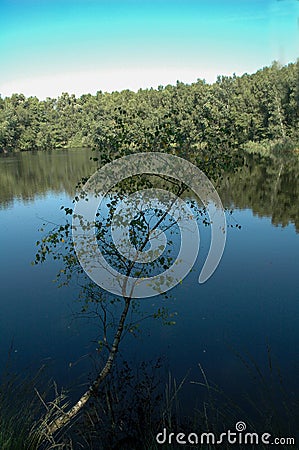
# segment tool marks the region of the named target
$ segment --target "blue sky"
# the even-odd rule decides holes
[[[9,0],[0,0],[1,29],[0,34],[0,53],[1,57],[0,90],[2,97],[15,92],[23,92],[26,96],[35,95],[41,98],[57,96],[66,91],[78,95],[89,92],[144,88],[175,83],[177,79],[189,83],[203,77],[209,82],[213,82],[219,74],[241,74],[245,72],[251,73],[275,60],[284,64],[296,60],[299,55],[299,0],[293,0],[146,0]]]

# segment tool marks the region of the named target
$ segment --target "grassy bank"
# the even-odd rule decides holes
[[[170,375],[166,375],[160,361],[153,363],[143,363],[135,371],[125,362],[115,369],[99,393],[71,426],[54,438],[47,435],[47,423],[55,418],[55,413],[67,403],[65,397],[58,394],[55,388],[41,394],[38,388],[41,384],[41,372],[33,378],[22,379],[14,376],[3,380],[0,390],[0,450],[45,450],[56,449],[73,450],[77,449],[96,450],[156,450],[166,448],[183,448],[172,440],[172,444],[159,444],[156,440],[157,433],[166,430],[168,443],[170,433],[199,434],[213,432],[217,436],[230,429],[235,432],[235,424],[241,420],[246,423],[248,432],[261,434],[267,432],[273,437],[296,437],[299,414],[299,402],[294,393],[288,392],[279,369],[268,351],[268,367],[263,371],[251,360],[240,356],[240,360],[246,367],[250,376],[254,381],[259,401],[246,398],[245,391],[240,398],[240,403],[229,397],[223,389],[209,381],[204,369],[198,365],[198,379],[192,380],[187,376],[178,382]],[[194,396],[198,398],[198,405],[191,415],[185,416],[181,407],[185,386],[191,382],[194,389]],[[185,445],[184,448],[217,449],[217,444]],[[269,448],[260,443],[259,445],[249,445],[245,448]],[[224,442],[220,448],[228,450],[232,446]],[[292,449],[298,448],[295,444],[278,447]],[[55,394],[55,401],[46,401],[47,397],[51,398]],[[234,448],[244,448],[241,444]]]

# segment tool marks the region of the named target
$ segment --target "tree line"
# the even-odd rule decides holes
[[[95,95],[85,94],[78,98],[72,94],[64,93],[56,99],[39,100],[36,96],[27,98],[22,94],[14,94],[9,97],[0,98],[0,151],[4,152],[75,147],[90,147],[105,151],[108,160],[110,153],[115,154],[125,151],[163,151],[170,148],[181,153],[205,149],[227,150],[248,144],[288,140],[297,143],[299,139],[299,61],[283,66],[275,62],[269,67],[265,67],[253,74],[245,74],[241,76],[219,76],[214,84],[209,84],[200,79],[190,85],[179,82],[175,85],[160,86],[156,89],[141,89],[137,92],[126,90],[119,92],[105,93],[99,90]]]

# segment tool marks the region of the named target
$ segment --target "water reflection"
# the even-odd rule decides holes
[[[89,176],[96,168],[95,163],[90,160],[92,153],[89,149],[74,149],[66,150],[62,150],[42,152],[29,152],[0,155],[0,208],[6,208],[16,199],[20,199],[25,202],[44,195],[49,192],[65,192],[70,195],[74,195],[76,186],[82,177]]]
[[[256,155],[245,155],[244,164],[236,173],[226,174],[220,184],[219,193],[224,205],[229,208],[252,209],[253,213],[261,217],[272,217],[272,224],[285,226],[290,223],[294,223],[298,233],[299,231],[299,158],[294,156],[263,158]],[[47,152],[31,152],[0,156],[0,208],[6,208],[16,198],[26,201],[31,200],[38,196],[44,195],[48,192],[65,192],[70,195],[74,195],[76,185],[81,178],[92,174],[96,168],[96,164],[90,160],[92,152],[86,149],[75,149]]]
[[[299,158],[295,156],[262,158],[256,155],[249,155],[245,157],[244,165],[237,173],[226,175],[219,189],[219,193],[224,204],[228,207],[236,207],[240,209],[252,209],[253,213],[260,217],[272,217],[272,224],[276,226],[280,225],[284,226],[294,222],[297,233],[299,230]]]
[[[298,175],[299,159],[283,158],[262,159],[248,155],[238,172],[226,175],[220,183],[219,193],[226,206],[239,208],[234,215],[247,231],[229,230],[230,236],[224,258],[212,281],[199,286],[197,282],[198,271],[191,272],[189,279],[172,292],[173,297],[168,301],[170,310],[179,313],[176,327],[165,327],[155,320],[146,325],[144,336],[136,340],[133,334],[126,336],[125,357],[132,361],[142,358],[154,358],[158,355],[167,355],[167,360],[177,380],[182,380],[191,367],[190,380],[201,380],[197,364],[201,363],[211,382],[215,383],[240,405],[240,393],[246,390],[246,395],[255,401],[264,417],[271,417],[261,400],[260,392],[240,363],[237,352],[253,355],[251,362],[267,376],[267,354],[264,350],[269,343],[274,356],[278,355],[278,365],[284,374],[284,381],[292,395],[297,394],[298,366],[296,348],[293,343],[298,341],[298,238],[291,227],[280,231],[270,226],[269,220],[262,221],[252,217],[251,208],[256,215],[271,217],[274,224],[295,223],[298,232]],[[66,216],[58,207],[68,201],[68,195],[73,195],[76,184],[82,176],[87,176],[94,172],[96,165],[89,160],[91,153],[80,149],[71,151],[61,150],[49,153],[25,153],[0,157],[0,198],[2,238],[0,244],[2,261],[0,279],[2,290],[1,351],[5,353],[14,336],[14,349],[20,371],[32,361],[39,363],[50,357],[56,364],[51,373],[60,386],[78,385],[78,379],[85,383],[91,362],[81,355],[95,354],[95,336],[99,335],[98,324],[82,321],[71,322],[69,304],[72,311],[80,311],[80,304],[73,305],[78,296],[77,285],[61,291],[51,282],[58,270],[56,263],[31,267],[29,263],[34,259],[35,243],[41,237],[38,229],[42,223],[40,215],[56,223]],[[202,402],[202,391],[198,391],[188,382],[182,395],[187,415],[197,395]],[[157,308],[159,299],[154,306],[145,302],[141,305],[149,312]],[[268,376],[270,386],[275,393],[280,391]],[[217,398],[217,416],[222,405]],[[14,202],[14,209],[8,206],[16,199],[22,200]],[[233,422],[233,417],[229,415],[229,428]],[[264,395],[269,399],[268,390],[263,390]],[[248,417],[238,415],[235,421]],[[289,425],[290,421],[281,421]]]

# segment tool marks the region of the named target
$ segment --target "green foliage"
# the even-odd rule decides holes
[[[102,162],[106,162],[120,155],[136,151],[163,151],[169,149],[186,157],[200,149],[228,151],[250,141],[255,143],[265,140],[285,139],[286,137],[298,142],[299,138],[299,95],[298,80],[299,62],[280,67],[277,62],[251,75],[245,74],[240,77],[219,76],[216,82],[210,85],[201,80],[189,85],[179,82],[174,86],[159,87],[158,89],[140,89],[137,93],[127,90],[121,92],[105,93],[99,91],[96,95],[86,94],[78,98],[65,92],[57,99],[48,98],[40,102],[36,97],[25,98],[23,94],[15,94],[0,101],[0,151],[5,151],[60,148],[65,147],[92,147],[100,150]]]

